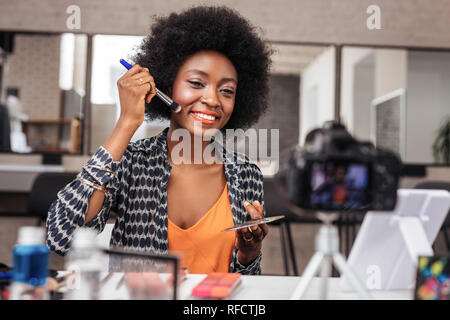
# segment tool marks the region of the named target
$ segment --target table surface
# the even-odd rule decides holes
[[[61,165],[34,165],[12,164],[0,164],[0,192],[30,192],[34,181],[39,174],[43,172],[63,172],[65,168]]]
[[[49,172],[63,172],[65,168],[61,165],[35,165],[13,164],[0,164],[0,171],[9,172],[30,172],[34,173]]]
[[[231,300],[289,300],[299,282],[302,277],[286,276],[247,276],[243,275],[241,284],[229,298]],[[123,277],[123,273],[114,273],[104,285],[102,289],[102,297],[105,299],[128,299],[128,291],[126,285],[117,286]],[[194,300],[198,298],[191,296],[192,289],[202,280],[207,276],[204,274],[189,274],[179,287],[178,294],[178,300]],[[359,298],[355,292],[342,292],[339,285],[339,278],[328,278],[328,299],[337,300],[358,300]],[[409,300],[413,298],[413,290],[393,290],[391,291],[371,291],[372,297],[376,300]],[[312,300],[320,299],[320,294],[321,278],[313,278],[304,299],[308,300]]]

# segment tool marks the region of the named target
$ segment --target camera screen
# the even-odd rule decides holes
[[[369,171],[367,164],[355,163],[344,163],[330,162],[320,163],[316,162],[312,164],[310,187],[311,187],[310,200],[311,209],[340,210],[355,210],[362,209],[367,206],[368,202]]]

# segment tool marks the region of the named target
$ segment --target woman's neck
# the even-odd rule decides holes
[[[181,127],[173,121],[171,120],[166,139],[167,139],[168,158],[171,165],[194,165],[199,168],[217,164],[217,160],[211,163],[211,158],[206,159],[206,157],[212,156],[215,160],[215,149],[210,149],[205,152],[205,149],[211,144],[210,140],[204,141],[202,135],[196,135]],[[184,130],[173,135],[177,129]]]

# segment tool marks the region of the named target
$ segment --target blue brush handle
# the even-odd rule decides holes
[[[131,65],[126,61],[124,59],[120,59],[120,63],[126,68],[128,69],[128,70],[132,68],[132,65]]]
[[[171,110],[177,113],[181,111],[181,107],[175,102],[168,97],[168,96],[161,92],[156,88],[155,87],[156,94],[161,100],[171,108]],[[132,67],[133,66],[123,59],[120,59],[120,63],[128,70],[130,70],[132,68]]]

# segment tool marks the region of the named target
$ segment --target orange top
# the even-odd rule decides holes
[[[228,272],[235,243],[235,232],[223,232],[222,230],[234,225],[231,208],[229,201],[227,186],[225,183],[225,188],[217,202],[208,211],[196,224],[187,229],[181,229],[168,218],[168,238],[169,250],[173,252],[181,252],[183,257],[181,262],[181,266],[187,268],[189,273],[203,273],[207,274],[213,272]]]
[[[334,192],[333,197],[334,202],[343,204],[347,195],[347,191],[345,187],[342,185],[337,185],[335,188]]]

